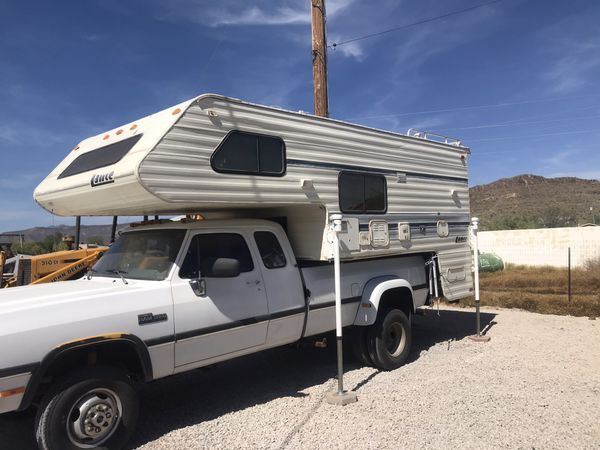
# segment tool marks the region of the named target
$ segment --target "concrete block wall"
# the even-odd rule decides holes
[[[557,267],[567,267],[568,261],[568,248],[571,247],[571,261],[572,267],[584,267],[587,260],[600,258],[600,227],[570,227],[568,228],[555,228],[491,231],[479,232],[479,247],[482,252],[493,252],[500,256],[506,263],[534,266],[542,266],[547,265]]]

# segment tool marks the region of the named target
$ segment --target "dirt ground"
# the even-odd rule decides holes
[[[439,312],[430,310],[414,318],[413,350],[408,364],[392,372],[383,372],[356,365],[346,354],[345,386],[358,394],[359,402],[343,407],[331,406],[324,401],[324,395],[335,387],[335,346],[326,349],[285,347],[224,363],[210,370],[201,370],[157,382],[142,388],[142,411],[137,432],[130,448],[146,449],[257,448],[378,448],[600,448],[600,321],[581,317],[544,315],[514,310],[483,308],[482,323],[491,342],[476,343],[467,339],[475,327],[475,314],[470,310],[445,307]],[[32,430],[33,416],[30,412],[22,417],[0,417],[0,449],[35,449]]]

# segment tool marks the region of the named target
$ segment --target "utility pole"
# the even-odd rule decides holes
[[[325,0],[311,0],[312,28],[312,53],[313,69],[314,91],[314,113],[316,116],[329,117],[328,100],[327,71],[327,48],[325,24]]]

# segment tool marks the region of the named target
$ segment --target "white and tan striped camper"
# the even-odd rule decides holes
[[[250,217],[273,218],[284,225],[298,258],[310,260],[328,260],[332,258],[328,223],[329,214],[340,213],[345,218],[341,258],[350,259],[414,253],[437,255],[444,294],[449,298],[465,297],[471,287],[471,254],[468,240],[469,200],[467,171],[469,150],[457,141],[431,141],[417,133],[407,136],[330,119],[253,104],[217,95],[207,94],[82,141],[35,189],[34,198],[44,208],[57,215],[89,216],[201,214],[205,217]]]

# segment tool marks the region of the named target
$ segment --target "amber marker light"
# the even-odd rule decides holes
[[[177,108],[172,111],[172,115],[175,115],[180,113],[181,111],[181,109],[179,108]]]
[[[23,394],[25,391],[25,387],[18,387],[20,388],[16,388],[0,392],[0,398],[7,398],[16,395]]]
[[[107,134],[103,137],[103,140],[107,140],[110,136],[111,135]]]
[[[116,135],[119,135],[123,133],[123,129],[119,129],[116,133]]]
[[[130,130],[135,130],[137,128],[137,124],[133,124],[129,129]]]

